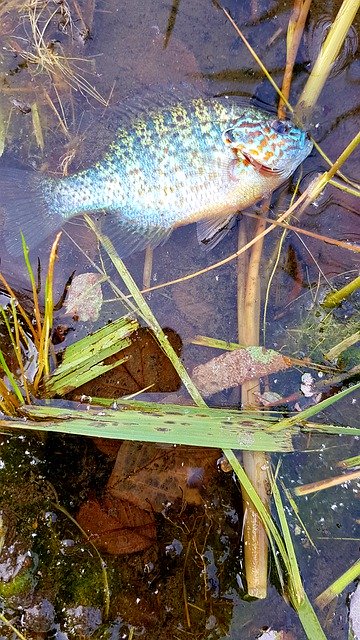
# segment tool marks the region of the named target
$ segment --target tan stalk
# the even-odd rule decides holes
[[[329,478],[311,483],[297,487],[296,487],[294,491],[296,495],[301,496],[305,495],[336,486],[349,482],[353,480],[358,480],[360,477],[360,470],[356,470],[356,471],[345,474],[331,478]]]
[[[242,255],[238,263],[238,272],[240,280],[238,287],[238,328],[239,342],[247,346],[259,344],[261,295],[259,274],[262,254],[263,243],[261,240],[252,247],[247,271],[246,266]],[[243,489],[244,519],[244,549],[245,569],[248,594],[253,597],[264,599],[267,595],[268,557],[268,544],[266,532],[257,511],[246,492]],[[250,452],[243,451],[243,467],[249,479],[252,483],[266,508],[268,508],[269,501],[267,493],[267,455],[263,452]],[[257,395],[260,391],[258,379],[243,383],[241,390],[242,406],[252,406],[257,403]],[[262,217],[257,220],[255,236],[265,230],[266,222]],[[240,231],[239,244],[243,242],[243,233]],[[264,216],[268,209],[268,202],[262,211]],[[244,284],[244,272],[247,278]]]
[[[314,238],[320,241],[325,243],[334,245],[340,248],[351,251],[356,253],[360,253],[360,245],[352,244],[322,235],[293,225],[288,223],[282,223],[274,220],[270,218],[265,218],[266,222],[270,223],[288,230],[294,231],[300,235],[303,235]],[[246,217],[257,218],[258,214],[253,213],[246,211],[241,214]]]
[[[287,46],[286,63],[281,91],[284,97],[288,100],[290,95],[290,89],[294,65],[301,40],[306,20],[312,0],[295,0],[293,10],[289,20],[287,35]],[[278,108],[278,115],[282,118],[286,117],[286,106],[282,98],[280,97]]]
[[[341,49],[349,29],[353,21],[360,6],[360,0],[344,0],[334,22],[331,27],[319,53],[307,82],[301,94],[295,109],[296,113],[300,111],[308,117],[316,103]]]

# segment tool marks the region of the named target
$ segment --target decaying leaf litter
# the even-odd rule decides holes
[[[188,617],[190,616],[188,609],[186,609],[187,611],[187,620],[192,619]],[[224,336],[224,334],[220,332],[218,335],[223,338]],[[251,312],[250,311],[250,315],[251,319],[253,317],[253,313]],[[333,364],[336,368],[336,363],[329,363],[330,365]],[[189,330],[191,332],[192,327],[190,325]],[[244,344],[246,344],[246,342],[248,341],[244,340]],[[21,390],[19,390],[20,394],[21,396]],[[232,339],[234,339],[233,335],[232,334]],[[354,273],[354,279],[355,277],[356,273],[355,275]],[[240,338],[240,342],[242,342],[241,340]],[[39,379],[40,381],[40,376]],[[254,340],[253,342],[255,342]],[[313,637],[315,637],[314,635]],[[255,246],[256,248],[256,245]],[[46,334],[46,331],[45,332]],[[205,334],[205,331],[204,332]],[[185,601],[186,603],[186,600]]]

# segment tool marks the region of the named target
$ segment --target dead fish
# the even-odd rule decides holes
[[[235,97],[206,98],[193,96],[180,100],[178,91],[167,95],[149,95],[142,99],[132,99],[117,109],[113,140],[97,164],[66,177],[55,178],[31,171],[3,170],[0,179],[0,204],[5,210],[5,241],[10,254],[21,254],[20,230],[24,234],[28,247],[33,248],[61,227],[63,223],[85,212],[98,214],[105,211],[111,223],[110,235],[121,256],[164,242],[174,228],[194,222],[198,223],[199,242],[209,242],[227,225],[234,214],[268,195],[290,176],[311,151],[312,143],[305,132],[286,119],[279,119],[273,114]]]

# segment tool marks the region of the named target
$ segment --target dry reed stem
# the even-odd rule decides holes
[[[143,274],[143,288],[149,288],[151,283],[151,278],[153,262],[153,248],[149,246],[149,247],[146,248],[145,254]]]
[[[244,517],[244,547],[245,569],[248,594],[253,597],[264,599],[267,595],[268,557],[268,544],[266,532],[257,511],[246,493],[243,493]],[[241,296],[242,309],[238,302],[238,327],[239,341],[248,346],[259,344],[261,294],[259,276],[263,246],[263,239],[252,247],[246,274],[245,296]],[[268,507],[269,499],[267,493],[267,455],[261,452],[247,452],[243,451],[243,465],[245,472],[260,496],[264,505]],[[260,389],[258,380],[244,381],[241,390],[242,406],[257,405]],[[265,214],[268,209],[268,202],[266,202],[262,211],[262,217],[257,217],[255,235],[259,234],[266,228]]]
[[[301,94],[295,109],[296,113],[300,111],[308,118],[312,111],[330,73],[342,46],[348,31],[353,21],[360,6],[360,0],[344,0],[334,22],[331,27],[319,53],[307,82]]]
[[[304,485],[295,488],[294,492],[297,496],[301,496],[308,495],[315,492],[326,489],[346,483],[351,481],[360,479],[360,470],[356,470],[356,471],[345,474],[331,478],[329,478]]]
[[[287,49],[286,62],[281,91],[284,97],[288,100],[290,95],[290,89],[294,64],[303,33],[306,20],[311,3],[312,0],[295,0],[293,10],[289,21],[287,33]],[[282,98],[280,97],[278,108],[278,116],[282,118],[286,117],[286,105]]]
[[[19,302],[17,296],[7,282],[3,275],[0,272],[0,282],[2,283],[10,297],[17,301],[17,307],[29,330],[33,338],[34,342],[36,342],[37,338],[36,332],[34,327],[28,315],[22,306]]]
[[[348,250],[356,253],[360,253],[360,245],[353,245],[346,242],[342,241],[307,230],[301,228],[287,223],[282,223],[272,219],[268,218],[264,218],[267,222],[283,228],[289,230],[296,232],[300,235],[304,235],[318,240],[322,242],[336,246],[340,248]],[[241,213],[244,216],[254,218],[256,219],[259,215],[246,211]]]

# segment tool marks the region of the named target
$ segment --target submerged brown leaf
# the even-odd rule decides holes
[[[241,385],[246,380],[256,379],[285,369],[291,366],[291,360],[272,350],[253,346],[242,349],[239,349],[226,353],[214,358],[206,363],[198,366],[193,371],[192,379],[199,390],[203,395],[209,396],[221,390]]]
[[[128,501],[140,508],[161,513],[166,505],[178,500],[191,504],[199,504],[203,502],[202,493],[211,476],[216,470],[216,462],[219,456],[219,451],[207,448],[191,447],[161,447],[155,444],[125,441],[121,446],[111,475],[107,487],[109,493],[119,499]]]
[[[126,501],[120,500],[112,496],[107,496],[101,501],[91,498],[81,506],[77,519],[78,523],[90,537],[92,541],[99,550],[112,554],[126,554],[141,551],[150,547],[156,540],[156,529],[154,515],[150,512],[140,509]]]

